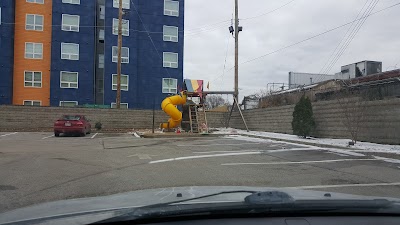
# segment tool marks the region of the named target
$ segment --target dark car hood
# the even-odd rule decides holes
[[[239,190],[258,191],[278,191],[285,192],[291,196],[296,200],[314,200],[327,199],[323,196],[328,192],[303,190],[288,188],[273,188],[251,187],[225,187],[209,186],[207,187],[180,187],[146,190],[136,191],[100,197],[65,200],[40,204],[15,210],[0,214],[0,224],[23,221],[28,221],[34,219],[58,217],[56,218],[63,218],[70,215],[78,214],[83,215],[91,213],[102,213],[105,218],[109,217],[113,210],[117,210],[141,207],[161,203],[165,203],[173,201],[197,197],[224,191],[235,191]],[[238,202],[242,202],[249,193],[236,193],[217,196],[194,201],[191,203],[215,203]],[[330,199],[364,200],[367,199],[376,199],[382,197],[369,197],[345,194],[329,192],[331,195]],[[182,197],[178,198],[177,194],[182,193]],[[399,199],[388,199],[390,200],[399,201]],[[86,222],[94,222],[95,220]]]

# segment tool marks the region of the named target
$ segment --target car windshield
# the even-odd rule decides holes
[[[65,115],[60,119],[65,120],[79,120],[82,118],[79,116]]]
[[[73,213],[152,206],[211,195],[194,201],[186,201],[178,205],[242,203],[247,195],[256,192],[283,192],[293,201],[310,199],[359,200],[366,198],[395,200],[400,199],[400,31],[400,0],[251,0],[0,0],[0,225],[5,218],[15,221]],[[278,197],[268,201],[271,208],[282,200]]]

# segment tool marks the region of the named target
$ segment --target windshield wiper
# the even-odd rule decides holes
[[[127,219],[133,220],[131,219],[136,216],[135,214],[138,210],[139,209],[143,210],[155,208],[161,208],[181,203],[202,199],[228,194],[248,193],[250,194],[259,193],[256,191],[241,190],[237,190],[235,191],[227,191],[210,194],[197,197],[179,200],[170,202],[164,203],[155,204],[131,210],[120,215],[112,218],[101,221],[94,223],[95,224],[109,223],[121,221],[127,221]]]
[[[396,208],[390,213],[399,213],[399,206],[386,199],[358,200],[325,199],[319,200],[296,200],[287,193],[278,191],[261,192],[249,191],[227,191],[198,197],[147,206],[135,209],[121,214],[115,217],[95,223],[109,223],[125,221],[134,221],[159,218],[175,218],[188,216],[209,215],[239,215],[260,214],[267,213],[272,216],[275,213],[317,213],[330,212],[355,213],[378,212],[383,209],[386,210]],[[246,196],[243,201],[227,203],[212,204],[212,203],[197,205],[195,203],[188,205],[179,204],[191,201],[226,194],[233,194],[235,193],[250,193],[250,195]]]

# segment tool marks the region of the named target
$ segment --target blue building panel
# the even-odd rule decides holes
[[[0,80],[1,78],[0,87],[0,104],[12,104],[13,71],[14,53],[14,40],[15,6],[14,0],[1,0],[0,3],[0,50]]]
[[[60,25],[58,26],[53,26],[52,35],[52,51],[51,74],[51,88],[50,93],[51,99],[50,104],[53,106],[58,106],[60,101],[77,101],[81,105],[94,103],[94,98],[95,48],[96,41],[95,32],[96,6],[96,1],[81,1],[80,5],[62,3],[62,0],[53,1],[53,25]],[[61,59],[61,43],[72,43],[79,44],[79,60],[69,60]],[[61,28],[63,14],[76,15],[80,16],[79,32],[63,31]],[[78,88],[60,88],[60,75],[62,71],[73,72],[78,72]]]
[[[122,64],[122,74],[129,74],[129,91],[121,91],[121,103],[129,103],[129,108],[137,108],[150,109],[154,107],[159,108],[162,100],[170,94],[162,93],[162,84],[163,78],[172,78],[178,80],[178,85],[182,87],[183,77],[183,56],[184,38],[183,34],[184,24],[184,1],[180,0],[180,17],[164,16],[164,1],[152,1],[137,0],[133,1],[136,6],[131,5],[130,10],[125,10],[124,19],[130,20],[130,33],[129,37],[123,37],[123,47],[130,47],[130,60],[129,64]],[[106,104],[110,104],[115,102],[117,92],[112,90],[112,74],[116,74],[116,63],[112,63],[112,46],[117,46],[117,36],[112,34],[112,20],[118,16],[118,9],[113,8],[112,1],[107,1],[106,6],[105,63],[104,98]],[[163,25],[179,27],[179,42],[167,42],[163,41]],[[163,68],[163,52],[171,52],[178,53],[178,68]],[[135,11],[135,7],[138,10],[139,14]],[[150,38],[146,31],[150,32]]]

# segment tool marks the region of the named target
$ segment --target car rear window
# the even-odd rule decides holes
[[[80,120],[81,117],[79,116],[65,115],[62,117],[62,120]]]

